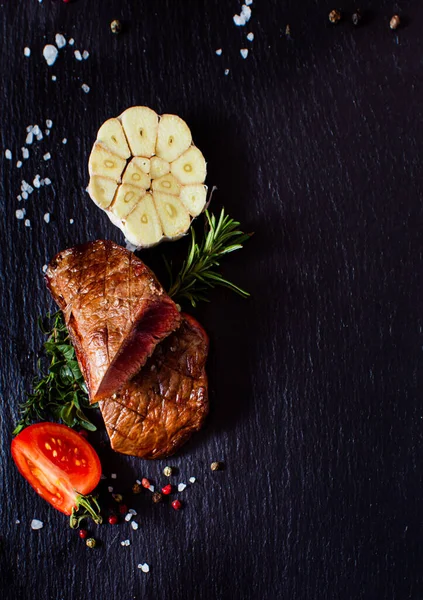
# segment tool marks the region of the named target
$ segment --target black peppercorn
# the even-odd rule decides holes
[[[142,486],[138,483],[137,482],[133,484],[132,489],[133,494],[140,494],[142,490]]]
[[[159,492],[154,492],[152,496],[152,499],[154,503],[158,503],[162,502],[163,498],[163,495]]]

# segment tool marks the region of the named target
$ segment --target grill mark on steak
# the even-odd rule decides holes
[[[145,458],[163,458],[172,454],[196,431],[200,429],[208,412],[207,376],[204,369],[208,351],[208,337],[200,325],[191,317],[184,314],[181,327],[157,346],[155,352],[138,374],[111,397],[100,402],[100,407],[110,439],[112,448],[116,451]]]
[[[64,313],[65,321],[76,350],[76,354],[89,391],[92,402],[111,395],[136,373],[152,353],[157,344],[179,326],[180,318],[176,305],[166,294],[151,271],[131,253],[112,242],[99,240],[60,252],[51,262],[46,274],[47,284],[54,298]]]

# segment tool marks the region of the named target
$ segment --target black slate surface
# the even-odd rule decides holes
[[[2,110],[1,127],[1,408],[0,596],[3,600],[34,599],[293,599],[416,600],[423,597],[422,457],[423,453],[421,379],[422,329],[422,201],[423,6],[418,2],[365,2],[365,22],[357,30],[347,21],[333,28],[326,19],[331,6],[322,2],[254,1],[251,20],[245,28],[236,28],[231,17],[242,5],[234,0],[79,1],[71,4],[50,0],[17,0],[0,2]],[[208,161],[208,183],[218,187],[211,206],[217,211],[222,205],[256,235],[242,252],[227,259],[223,273],[251,291],[248,302],[219,289],[195,313],[209,332],[212,346],[208,367],[211,391],[211,413],[204,430],[173,459],[153,463],[120,456],[100,447],[105,476],[118,475],[102,483],[127,494],[127,504],[137,509],[138,532],[125,524],[92,529],[102,546],[90,551],[67,526],[66,518],[37,497],[18,474],[8,451],[19,404],[30,388],[42,339],[35,318],[54,307],[43,284],[42,267],[60,248],[103,236],[122,243],[123,238],[86,196],[88,154],[100,123],[133,104],[147,104],[161,112],[175,112],[187,120]],[[195,475],[197,482],[183,492],[184,510],[177,513],[167,505],[153,506],[147,492],[133,499],[128,493],[135,478],[146,475],[160,485],[165,463],[180,468],[175,483]],[[75,49],[90,51],[89,60],[77,63],[69,46],[61,51],[54,67],[47,67],[41,52],[58,31],[76,39]],[[54,120],[51,136],[32,146],[21,170],[14,167],[29,125],[47,120]],[[26,202],[17,200],[22,179],[30,182],[37,173],[52,180],[52,185],[34,192]],[[183,257],[185,240],[140,255],[158,269],[162,250]],[[126,32],[115,38],[108,31],[112,18],[123,20]],[[403,17],[403,27],[392,33],[387,23],[395,10]],[[16,219],[15,210],[25,206],[31,227]],[[225,460],[226,471],[210,473],[212,460]],[[32,531],[29,524],[34,516],[45,522],[42,531]],[[151,566],[148,575],[136,568],[145,561]],[[12,163],[3,158],[6,147],[14,153]],[[244,61],[238,50],[245,47],[251,51]],[[83,82],[92,88],[87,95],[80,89]],[[245,40],[249,30],[256,35],[252,43]],[[31,58],[24,57],[23,47],[31,47]],[[47,211],[53,216],[47,225],[42,218]],[[52,157],[47,163],[41,158],[48,150]],[[130,538],[129,548],[119,543]]]

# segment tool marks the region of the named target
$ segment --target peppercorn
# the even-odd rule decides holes
[[[109,524],[114,525],[118,523],[118,519],[117,515],[113,514],[111,514],[108,519]]]
[[[339,10],[335,9],[329,13],[329,21],[334,24],[337,24],[341,19],[341,13]]]
[[[86,541],[86,545],[90,548],[94,548],[96,545],[96,540],[93,538],[88,538]]]
[[[182,506],[181,502],[178,500],[174,500],[171,504],[174,509],[176,510],[180,510]]]
[[[400,23],[400,17],[397,15],[395,15],[391,18],[390,23],[390,28],[393,30],[395,30],[399,27]]]
[[[140,494],[142,489],[141,485],[140,484],[136,482],[133,486],[132,488],[132,492],[135,494]]]
[[[222,470],[222,463],[221,463],[217,461],[212,463],[211,462],[211,467],[210,467],[212,471]]]
[[[118,503],[121,503],[123,499],[122,495],[117,493],[116,494],[112,494],[113,499]]]
[[[168,485],[164,486],[161,491],[163,495],[169,495],[172,491],[172,487],[169,483]]]
[[[122,28],[122,23],[118,20],[116,19],[111,22],[110,26],[112,33],[117,34],[118,34],[121,32]]]
[[[83,529],[80,529],[79,532],[79,537],[82,539],[86,539],[88,534],[87,530]]]
[[[128,509],[126,505],[125,504],[122,504],[119,506],[119,510],[120,514],[126,514],[128,511]]]
[[[172,467],[168,466],[167,466],[163,469],[163,473],[166,477],[170,477],[172,475],[173,471]]]
[[[150,483],[148,479],[147,478],[143,478],[141,483],[144,488],[149,489],[151,484]]]
[[[159,492],[154,492],[152,496],[152,499],[154,503],[159,503],[163,501],[163,495]]]
[[[352,22],[354,26],[358,26],[360,23],[362,19],[362,14],[361,10],[357,8],[355,12],[352,16]]]

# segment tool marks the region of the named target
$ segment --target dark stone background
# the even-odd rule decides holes
[[[1,395],[1,560],[0,595],[3,600],[156,599],[420,600],[423,596],[423,532],[421,355],[422,351],[422,200],[423,3],[364,1],[365,22],[356,30],[348,20],[333,28],[327,19],[331,4],[308,0],[254,0],[251,22],[244,28],[234,27],[232,16],[242,5],[234,0],[77,1],[73,5],[51,0],[6,0],[0,2],[1,120]],[[103,544],[91,552],[67,526],[66,518],[37,497],[17,472],[8,450],[20,403],[30,388],[42,339],[35,319],[54,307],[43,284],[42,267],[60,248],[103,236],[122,243],[122,236],[86,196],[87,158],[100,123],[133,104],[146,104],[161,112],[177,112],[191,125],[195,141],[208,159],[208,183],[218,187],[211,207],[217,212],[222,205],[256,235],[243,251],[228,258],[222,272],[252,292],[248,302],[222,289],[210,294],[211,302],[194,311],[211,336],[210,374],[211,412],[205,429],[172,460],[153,463],[123,457],[101,448],[104,474],[118,473],[114,488],[128,493],[135,478],[146,474],[159,485],[166,462],[180,468],[176,483],[194,475],[199,481],[181,495],[186,507],[178,514],[168,506],[152,506],[148,492],[127,503],[138,510],[139,531],[133,532],[127,524],[92,531]],[[91,52],[88,60],[79,64],[68,46],[49,69],[40,54],[58,31],[76,39],[75,48]],[[50,137],[30,148],[31,156],[20,171],[14,166],[29,124],[42,124],[46,118],[55,121]],[[161,252],[180,260],[188,244],[183,240],[140,255],[155,269],[161,264]],[[31,182],[36,173],[52,178],[52,186],[34,192],[26,203],[17,201],[21,179]],[[112,37],[108,24],[115,17],[125,21],[125,33]],[[403,27],[392,33],[387,23],[395,10],[403,17]],[[25,203],[31,228],[16,219],[14,211]],[[211,474],[210,461],[224,460],[227,470]],[[45,522],[41,532],[29,529],[34,516]],[[151,566],[147,576],[136,568],[144,561]],[[4,148],[12,149],[14,162],[4,160]],[[246,61],[239,56],[242,46],[251,49]],[[250,30],[256,35],[253,44],[244,39]],[[85,81],[92,89],[86,96],[80,88]],[[31,47],[31,58],[23,57],[24,46]],[[52,214],[51,224],[42,220],[47,210]],[[356,6],[341,2],[349,15]],[[48,163],[41,159],[47,150],[53,156]],[[122,548],[120,541],[129,538],[132,545]]]

